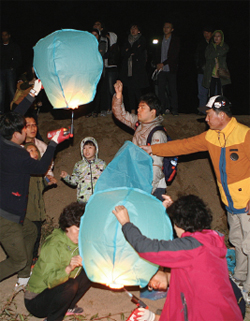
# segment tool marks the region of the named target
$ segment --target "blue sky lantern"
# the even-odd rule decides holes
[[[118,152],[98,180],[94,194],[90,198],[86,208],[85,213],[81,219],[79,238],[79,246],[80,254],[83,259],[83,265],[88,277],[91,281],[107,285],[112,288],[122,288],[123,286],[134,285],[145,287],[152,276],[156,273],[158,266],[140,258],[138,254],[125,239],[121,230],[121,226],[112,212],[116,205],[124,205],[128,210],[131,220],[147,237],[167,240],[172,239],[172,225],[164,207],[160,201],[150,194],[152,187],[151,183],[153,178],[152,165],[152,158],[144,151],[132,143],[127,141]]]
[[[49,100],[54,108],[76,108],[80,105],[86,104],[90,102],[94,99],[96,91],[96,87],[101,77],[103,66],[102,58],[98,50],[98,43],[96,38],[89,32],[70,29],[64,29],[55,32],[39,40],[34,47],[34,60],[33,65],[38,78],[41,80]]]

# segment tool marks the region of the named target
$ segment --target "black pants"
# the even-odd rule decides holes
[[[161,104],[161,112],[164,113],[166,108],[168,107],[166,100],[166,96],[165,92],[167,87],[169,91],[168,94],[168,98],[170,102],[170,108],[172,113],[174,114],[178,114],[178,106],[177,85],[177,78],[175,73],[165,72],[163,71],[159,73],[158,78],[158,96],[160,100]]]
[[[74,279],[70,278],[69,280],[64,283],[57,286],[51,289],[46,289],[38,295],[32,300],[25,299],[25,305],[27,309],[30,313],[36,317],[41,318],[47,317],[47,321],[62,321],[68,309],[73,309],[76,304],[90,287],[91,283],[87,277],[85,272],[83,269],[80,274]]]

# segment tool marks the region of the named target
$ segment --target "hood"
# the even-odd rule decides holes
[[[227,249],[224,242],[224,236],[218,232],[213,230],[207,230],[205,229],[200,232],[196,232],[192,233],[188,232],[183,232],[182,237],[192,236],[205,246],[210,249],[213,254],[218,257],[222,258],[226,257]]]
[[[89,141],[93,142],[96,148],[95,158],[98,158],[98,153],[99,151],[97,141],[92,137],[87,137],[83,139],[80,144],[80,150],[81,156],[84,160],[85,158],[83,154],[83,150],[84,144],[88,141]]]
[[[220,44],[220,46],[223,46],[224,42],[224,34],[222,30],[215,30],[212,35],[211,39],[213,39],[213,38],[215,34],[215,33],[219,32],[221,34],[222,40]],[[214,46],[216,46],[214,42],[213,41]]]
[[[115,33],[111,32],[109,32],[110,40],[110,47],[117,42],[117,35]]]

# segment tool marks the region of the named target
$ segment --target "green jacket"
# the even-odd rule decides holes
[[[208,46],[207,47],[205,53],[206,62],[205,67],[203,81],[202,86],[206,88],[210,88],[210,86],[212,75],[213,70],[215,66],[215,58],[218,58],[219,66],[219,68],[223,68],[228,70],[227,64],[226,62],[227,54],[229,50],[229,46],[224,42],[224,35],[222,31],[221,30],[217,30],[213,33],[212,38],[213,39],[213,38],[216,32],[220,32],[222,36],[222,40],[220,44],[220,45],[217,46],[212,40]],[[222,79],[221,77],[221,82],[222,86],[232,83],[230,79]]]
[[[52,234],[48,236],[45,242],[42,247],[37,263],[36,263],[29,281],[27,286],[27,290],[34,293],[40,293],[47,288],[52,288],[67,281],[70,278],[75,278],[81,271],[82,267],[77,267],[68,275],[65,271],[66,266],[68,266],[72,257],[78,255],[79,255],[78,244],[73,243],[66,234],[65,232],[60,229],[55,229]]]

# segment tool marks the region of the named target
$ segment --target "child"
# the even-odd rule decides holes
[[[47,179],[50,181],[46,181],[42,176],[31,176],[30,180],[29,189],[27,209],[26,213],[26,217],[36,225],[38,234],[34,245],[33,256],[33,264],[35,263],[38,257],[38,252],[41,235],[41,229],[42,225],[45,220],[45,206],[43,198],[43,192],[44,188],[48,185],[56,184],[57,182],[55,178],[47,174]],[[31,158],[38,160],[40,159],[40,153],[38,149],[34,143],[25,143],[24,147],[30,154]]]
[[[122,230],[127,240],[135,249],[142,258],[161,266],[171,268],[171,275],[169,289],[167,297],[160,319],[166,321],[171,320],[180,321],[178,320],[207,321],[215,320],[226,321],[238,321],[243,319],[239,308],[231,285],[229,279],[226,258],[227,249],[224,243],[224,237],[210,228],[212,219],[210,212],[201,199],[193,195],[188,195],[180,198],[169,207],[168,212],[173,221],[175,230],[178,237],[172,241],[156,240],[151,240],[142,235],[138,228],[131,224],[127,210],[124,206],[116,206],[113,212],[122,226]],[[159,319],[153,312],[140,308],[138,320],[153,321]]]
[[[82,140],[80,147],[82,160],[76,163],[74,167],[73,172],[71,176],[66,172],[62,170],[60,177],[67,183],[73,186],[77,186],[77,198],[78,202],[87,202],[92,194],[93,194],[96,183],[101,174],[106,167],[106,162],[98,158],[98,148],[97,141],[92,137],[87,137]]]

